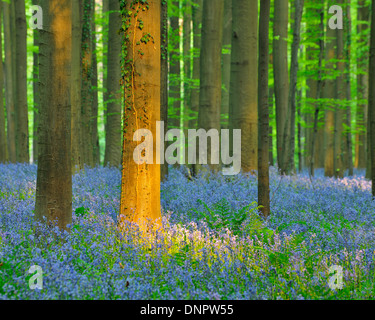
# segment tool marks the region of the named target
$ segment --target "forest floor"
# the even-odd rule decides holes
[[[56,238],[47,232],[38,238],[34,236],[34,208],[37,166],[19,165],[0,165],[0,299],[371,299],[375,297],[375,203],[371,196],[371,183],[364,178],[364,172],[355,172],[355,176],[342,179],[325,178],[319,169],[311,182],[306,173],[280,178],[275,168],[271,168],[271,218],[264,222],[257,213],[257,177],[241,175],[230,177],[206,173],[191,181],[186,178],[182,169],[171,169],[169,179],[162,184],[161,195],[164,231],[146,239],[134,231],[120,233],[115,227],[119,208],[121,173],[118,169],[101,168],[87,169],[73,177],[73,215],[72,232]],[[43,271],[43,290],[31,290],[28,285],[31,276],[28,272],[32,265],[39,265]],[[335,290],[330,269],[333,265],[343,269],[343,288]]]

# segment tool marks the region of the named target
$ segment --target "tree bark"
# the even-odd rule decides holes
[[[207,131],[214,128],[220,132],[220,117],[221,95],[221,61],[222,39],[222,28],[217,26],[222,26],[224,6],[224,0],[217,0],[213,1],[207,0],[203,0],[203,12],[200,66],[200,87],[198,127]],[[211,151],[214,153],[218,151],[213,144],[208,143],[206,152],[207,154],[207,163],[212,171],[218,171],[220,165],[211,162],[212,156]]]
[[[14,61],[13,63],[15,57],[12,48],[12,43],[14,39],[11,32],[11,5],[5,2],[2,2],[4,11],[3,15],[4,17],[4,42],[5,64],[5,96],[6,100],[7,120],[7,134],[8,156],[10,163],[16,163],[16,146],[15,123],[15,104],[14,67]]]
[[[27,36],[26,23],[25,0],[14,0],[16,24],[16,58],[15,56],[16,64],[16,105],[15,109],[16,121],[16,144],[17,162],[24,163],[29,163],[29,144],[28,121],[27,90],[27,47],[26,40]]]
[[[241,150],[241,166],[244,172],[255,172],[258,168],[258,109],[258,102],[257,98],[258,90],[258,20],[258,1],[254,0],[233,0],[233,8],[232,15],[233,17],[231,67],[230,102],[230,129],[240,129],[242,137]]]
[[[285,144],[284,150],[290,149],[288,153],[284,153],[283,163],[285,164],[286,172],[290,172],[295,170],[294,160],[295,146],[295,129],[296,107],[297,76],[298,70],[298,56],[300,41],[300,29],[303,10],[304,4],[304,0],[295,0],[295,7],[294,20],[293,35],[291,64],[290,81],[288,100],[288,107],[290,110],[290,117],[287,112],[286,124],[283,141]],[[289,144],[289,148],[285,146]],[[288,135],[288,130],[290,132]]]
[[[71,90],[71,138],[72,160],[72,167],[73,173],[79,172],[83,168],[84,164],[82,145],[81,118],[82,87],[82,67],[81,63],[82,37],[82,26],[83,4],[82,0],[72,0],[72,46],[71,79],[72,83]]]
[[[92,28],[92,12],[94,9],[94,0],[83,0],[83,18],[82,41],[82,79],[81,112],[81,145],[83,156],[83,163],[91,167],[94,166],[94,155],[93,151],[94,149],[92,136],[93,136],[93,95],[92,88],[93,66]]]
[[[332,102],[330,103],[327,102],[325,116],[325,138],[325,158],[324,162],[325,176],[333,177],[335,173],[334,166],[334,146],[335,142],[334,138],[335,122],[335,106]],[[334,64],[332,60],[336,58],[335,50],[336,30],[330,29],[332,28],[327,28],[326,37],[326,48],[325,57],[326,63],[325,67],[327,71],[334,68]],[[335,79],[330,78],[326,79],[324,88],[323,93],[324,98],[332,101],[336,98],[335,85]]]
[[[62,229],[70,230],[67,225],[72,223],[72,193],[71,148],[71,121],[70,117],[71,113],[70,93],[71,83],[71,54],[72,32],[72,0],[41,0],[41,6],[44,11],[43,30],[40,30],[40,52],[39,56],[40,66],[40,119],[38,131],[39,135],[39,154],[37,178],[35,213],[36,219],[42,222],[44,216],[48,224],[54,222],[57,218],[57,226]]]
[[[160,115],[161,119],[164,123],[164,127],[168,129],[168,2],[166,1],[161,4],[161,58],[161,99],[160,103],[161,113]],[[161,164],[161,180],[164,181],[168,176],[168,163]],[[164,140],[164,136],[162,139]]]
[[[285,157],[284,154],[288,155],[290,144],[284,140],[288,137],[287,116],[289,107],[288,104],[289,80],[288,63],[288,20],[289,4],[287,0],[280,0],[274,2],[274,29],[273,52],[274,74],[276,113],[277,145],[277,158],[278,166],[282,174],[288,174],[288,163],[283,162]]]
[[[127,2],[121,2],[121,9],[124,28],[123,52],[127,54],[122,67],[125,93],[122,166],[121,199],[120,204],[120,228],[128,221],[138,223],[143,231],[149,231],[148,218],[155,228],[161,226],[160,189],[160,164],[155,164],[156,156],[156,122],[160,120],[160,46],[160,32],[161,0],[150,0],[144,4],[138,2],[132,6]],[[137,164],[132,157],[138,143],[132,140],[137,129],[146,129],[152,132],[151,138],[153,149],[152,153],[153,163],[145,163]],[[137,22],[133,17],[138,11]],[[142,21],[142,30],[138,27]],[[150,151],[150,150],[146,150],[146,157]]]
[[[259,127],[258,126],[259,132],[258,136],[259,140],[258,145],[258,205],[261,206],[260,211],[265,218],[269,217],[270,211],[269,182],[269,112],[268,83],[269,53],[269,28],[270,6],[270,0],[263,0],[260,4],[259,35],[259,62],[258,77],[259,81],[258,92],[258,105],[259,111],[258,115]]]
[[[221,126],[223,129],[227,129],[229,125],[229,99],[231,67],[231,51],[232,29],[232,0],[224,0],[224,11],[223,34],[223,39],[222,43],[223,47],[222,62],[222,82],[223,86],[222,90],[221,113]]]
[[[39,115],[38,111],[39,105],[39,90],[38,86],[39,80],[39,60],[38,62],[39,53],[34,51],[33,54],[33,105],[34,109],[33,114],[33,162],[36,163],[38,158],[38,134],[37,130],[39,119],[38,121]],[[38,29],[33,29],[33,37],[34,47],[37,47],[39,51],[39,33]],[[39,5],[39,0],[33,0],[32,3],[34,5]]]
[[[109,20],[108,43],[108,69],[107,76],[107,95],[108,97],[106,119],[106,145],[104,165],[113,166],[118,167],[121,163],[121,88],[119,80],[121,77],[121,66],[120,62],[121,46],[121,37],[118,33],[121,27],[121,15],[119,11],[120,7],[118,0],[109,0]]]
[[[3,100],[4,96],[3,90],[4,88],[4,79],[3,66],[2,51],[3,53],[2,44],[2,9],[3,3],[0,3],[0,163],[3,163],[7,161],[7,147],[6,134],[4,104]]]
[[[371,16],[371,30],[370,51],[369,74],[369,103],[368,110],[370,110],[369,117],[371,120],[370,124],[371,140],[372,142],[375,141],[375,75],[375,16],[375,10],[373,9]],[[371,166],[372,194],[375,198],[375,143],[371,143]],[[372,7],[375,8],[375,0],[372,0]]]

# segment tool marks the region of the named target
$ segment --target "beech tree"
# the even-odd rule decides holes
[[[266,219],[270,213],[269,179],[269,113],[268,80],[269,58],[269,28],[270,6],[270,0],[263,0],[260,4],[259,33],[259,47],[258,92],[258,117],[259,121],[258,148],[258,204],[261,206],[260,211]]]
[[[39,81],[40,93],[40,115],[38,133],[39,131],[39,153],[37,177],[35,213],[36,220],[42,221],[45,216],[47,224],[57,220],[57,226],[65,230],[72,221],[72,192],[71,147],[71,98],[70,94],[71,84],[71,55],[72,33],[72,0],[41,0],[41,6],[44,12],[43,30],[40,30],[40,52],[39,56],[40,66],[40,77]]]
[[[160,81],[161,77],[160,68],[161,61],[160,56],[161,45],[160,36],[161,0],[150,0],[146,3],[139,1],[126,1],[121,3],[123,42],[122,48],[123,52],[122,69],[124,92],[123,146],[122,151],[122,172],[120,214],[120,227],[127,221],[138,223],[143,231],[149,230],[148,220],[156,227],[161,224],[160,189],[160,165],[155,163],[157,159],[156,138],[157,134],[156,122],[160,120]],[[142,153],[142,157],[134,157],[134,153],[142,138],[137,129],[149,130],[153,135],[144,137],[152,144],[152,155]],[[151,156],[152,162],[147,161]]]

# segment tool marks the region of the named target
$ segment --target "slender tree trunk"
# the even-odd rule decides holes
[[[314,176],[315,163],[316,157],[315,155],[321,150],[314,146],[320,146],[322,145],[319,140],[318,132],[319,112],[320,114],[321,105],[320,101],[323,82],[322,81],[322,64],[324,53],[324,12],[322,8],[317,12],[320,17],[320,24],[319,47],[319,52],[318,73],[316,87],[315,97],[316,101],[315,106],[314,119],[313,130],[311,138],[311,144],[310,171],[310,175]]]
[[[40,52],[39,56],[40,66],[40,119],[38,131],[39,135],[39,154],[37,179],[35,213],[36,219],[42,222],[45,216],[48,224],[57,219],[58,227],[69,230],[67,225],[72,223],[72,202],[71,147],[71,105],[70,101],[71,75],[72,12],[72,0],[41,0],[41,6],[44,12],[43,30],[40,30]]]
[[[269,115],[268,84],[269,52],[269,28],[270,6],[270,0],[263,0],[260,4],[259,35],[259,62],[258,77],[259,81],[258,90],[258,105],[259,111],[258,115],[259,127],[258,126],[259,132],[258,136],[259,140],[258,145],[258,205],[261,206],[260,211],[265,218],[269,217],[270,211],[269,182]]]
[[[72,0],[72,46],[71,79],[72,83],[71,90],[71,138],[72,160],[72,169],[74,174],[84,168],[83,167],[84,162],[82,146],[81,117],[82,87],[82,75],[81,54],[82,46],[81,48],[82,36],[82,26],[83,4],[82,0]]]
[[[180,128],[181,102],[181,82],[180,51],[179,16],[174,16],[171,16],[170,21],[170,40],[172,49],[170,52],[170,69],[169,74],[170,78],[169,95],[169,102],[171,103],[171,107],[169,110],[168,128]],[[179,9],[179,2],[174,0],[173,5],[177,10],[178,14],[179,15],[180,10]]]
[[[375,141],[375,75],[375,16],[375,0],[372,1],[371,28],[370,52],[369,73],[369,104],[368,109],[370,110],[369,115],[370,120],[371,118],[370,127],[371,137],[371,141]],[[371,175],[372,185],[372,194],[375,198],[375,145],[373,142],[371,145],[371,169],[372,177]]]
[[[233,20],[231,66],[230,103],[230,129],[240,129],[242,137],[241,150],[241,166],[244,172],[255,172],[258,168],[258,145],[258,102],[257,98],[258,82],[258,23],[258,1],[254,0],[233,0]]]
[[[223,44],[222,67],[222,91],[221,114],[221,121],[223,130],[228,128],[229,106],[229,97],[231,69],[231,50],[232,28],[232,0],[224,0],[224,12],[223,35],[223,39],[222,46]]]
[[[94,0],[83,0],[83,19],[82,42],[82,79],[81,112],[81,145],[83,156],[83,163],[91,167],[94,165],[93,150],[94,149],[92,136],[93,136],[93,95],[92,88],[93,66],[92,28],[92,12],[94,9]]]
[[[270,124],[269,127],[269,164],[270,166],[274,166],[273,146],[273,128]],[[273,85],[269,85],[269,117],[270,119],[274,111],[274,89]],[[259,111],[259,106],[258,109]]]
[[[118,0],[109,0],[109,20],[108,43],[108,55],[107,92],[108,98],[107,109],[106,142],[105,159],[104,164],[106,165],[119,167],[121,160],[121,97],[121,88],[119,80],[121,77],[121,66],[120,62],[121,46],[122,40],[117,31],[121,28],[121,15],[119,11],[120,7]]]
[[[276,111],[277,146],[277,158],[278,166],[282,174],[288,173],[288,163],[282,162],[285,158],[284,154],[288,155],[290,144],[285,141],[285,139],[289,140],[287,117],[289,108],[288,103],[289,82],[288,61],[288,20],[289,4],[287,0],[279,0],[274,3],[274,29],[273,49],[274,77]]]
[[[11,5],[3,1],[4,17],[4,40],[5,62],[5,96],[6,100],[7,120],[7,134],[8,156],[11,163],[16,163],[16,147],[15,124],[15,96],[14,89],[15,91],[14,82],[14,68],[13,70],[14,63],[13,61],[15,56],[12,51],[12,42],[14,39],[11,32]]]
[[[193,67],[193,77],[194,85],[191,91],[191,115],[192,117],[190,121],[189,128],[193,129],[197,128],[197,123],[199,107],[199,98],[200,66],[200,61],[201,39],[201,28],[202,18],[203,0],[195,0],[195,4],[193,7],[192,15],[193,19],[193,42],[194,46]]]
[[[3,52],[2,45],[2,9],[3,3],[0,3],[0,163],[3,163],[7,161],[7,148],[6,133],[5,120],[4,99],[4,95],[3,91],[4,87],[4,78],[3,67],[2,50]]]
[[[161,4],[161,59],[161,98],[160,105],[161,113],[160,115],[161,119],[164,123],[164,128],[168,128],[168,2],[166,1]],[[168,163],[166,162],[161,165],[161,180],[164,181],[168,176]],[[160,138],[164,140],[164,136]]]
[[[193,29],[193,73],[192,77],[194,85],[191,91],[191,118],[189,122],[189,129],[197,129],[198,125],[199,104],[200,76],[200,65],[201,43],[201,28],[202,20],[203,4],[203,0],[194,0],[194,5],[192,9]],[[194,163],[191,167],[193,171],[192,174],[195,175],[198,171],[198,167]]]
[[[335,178],[343,178],[344,174],[343,157],[343,131],[344,111],[340,103],[335,105],[335,123],[334,146],[334,174]],[[345,70],[344,53],[344,29],[336,29],[337,49],[337,58],[338,60],[337,65],[338,75],[336,79],[336,96],[337,102],[346,100],[345,80],[344,77]],[[338,0],[338,3],[342,4],[342,0]]]
[[[334,139],[335,119],[335,105],[327,103],[326,107],[325,120],[325,159],[324,164],[325,172],[325,176],[333,177],[335,173],[334,168],[334,147],[335,143]],[[336,59],[335,50],[336,30],[330,29],[332,28],[327,28],[326,39],[326,51],[325,55],[326,65],[326,69],[333,69],[334,67],[333,59]],[[335,85],[335,79],[326,79],[324,88],[323,92],[324,98],[333,100],[336,98]]]
[[[91,134],[93,150],[92,148],[93,156],[93,164],[96,165],[100,164],[100,152],[98,130],[98,116],[99,118],[98,109],[98,67],[97,62],[96,41],[96,37],[95,8],[95,1],[94,3],[92,13],[92,60],[92,71],[91,84],[92,88],[91,91],[93,96],[92,99],[92,108],[91,127],[92,136]]]
[[[283,163],[285,164],[286,172],[294,171],[295,169],[294,161],[295,145],[295,129],[296,107],[297,76],[298,68],[298,56],[300,41],[300,28],[304,4],[304,0],[295,0],[295,7],[294,20],[293,35],[292,52],[291,63],[290,82],[288,99],[288,103],[290,110],[290,116],[287,112],[286,124],[283,141],[285,145],[284,150],[290,149],[288,153],[284,153]],[[289,149],[285,146],[289,143]],[[289,135],[286,133],[290,130]]]
[[[39,90],[38,86],[39,80],[39,60],[38,62],[39,52],[33,52],[33,105],[34,109],[33,114],[33,162],[36,163],[38,159],[38,134],[37,130],[39,119],[38,121],[39,115],[38,111],[39,107]],[[34,47],[39,48],[39,33],[38,29],[33,29],[33,35]],[[34,5],[39,5],[39,0],[33,0],[32,3]]]
[[[369,81],[368,76],[368,65],[369,53],[367,49],[369,44],[369,37],[364,35],[369,26],[367,24],[370,18],[370,11],[365,0],[358,0],[357,21],[357,32],[362,40],[358,45],[358,50],[359,52],[357,60],[357,68],[360,72],[357,76],[357,98],[358,102],[356,112],[356,131],[355,158],[355,162],[354,166],[358,168],[366,168],[367,158],[367,132],[366,128],[367,124],[367,105],[366,101],[368,98],[368,85]]]
[[[192,9],[190,4],[190,0],[185,0],[184,8],[183,27],[183,44],[184,78],[184,112],[183,119],[184,126],[184,130],[187,134],[187,131],[190,114],[191,97],[190,82],[192,77],[191,72],[191,36],[192,30],[191,26],[192,18]]]
[[[346,155],[348,171],[349,176],[353,176],[353,168],[352,141],[351,122],[352,124],[351,115],[351,105],[350,103],[352,99],[351,96],[351,81],[350,77],[351,61],[351,46],[352,42],[351,37],[352,30],[351,21],[351,12],[350,14],[351,9],[350,0],[349,1],[346,10],[347,10],[346,31],[346,46],[345,50],[346,56],[346,71],[345,75],[346,89],[346,99],[349,103],[346,108],[346,125],[349,129],[346,130]]]
[[[16,27],[16,89],[17,95],[15,112],[16,114],[16,143],[17,161],[23,163],[29,163],[29,145],[28,122],[27,90],[27,51],[26,40],[27,36],[25,6],[25,0],[14,0],[15,9]]]
[[[199,111],[198,124],[199,128],[206,130],[215,129],[220,131],[220,117],[221,95],[221,61],[222,39],[222,28],[217,26],[222,26],[224,6],[224,0],[218,0],[212,1],[208,0],[204,0],[203,5],[203,14],[201,48],[200,73],[200,90]],[[215,171],[219,170],[219,165],[211,162],[212,153],[217,153],[216,146],[207,143],[207,162],[211,169]]]
[[[128,2],[121,2],[121,9],[123,22],[126,26],[124,37],[123,49],[126,53],[125,62],[122,66],[125,93],[122,165],[121,199],[120,206],[120,227],[127,221],[138,223],[143,231],[148,230],[147,222],[149,218],[155,226],[161,225],[160,190],[160,165],[154,163],[150,164],[146,163],[138,164],[134,161],[133,156],[138,143],[132,140],[137,129],[145,129],[151,132],[151,144],[153,148],[152,154],[148,155],[151,150],[146,150],[146,157],[151,156],[154,162],[156,158],[156,122],[160,120],[160,32],[161,0],[150,0],[143,5],[140,1],[131,7]],[[138,11],[137,21],[134,20],[134,13]],[[139,27],[141,22],[143,26],[142,31]]]

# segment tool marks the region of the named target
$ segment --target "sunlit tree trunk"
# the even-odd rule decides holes
[[[258,82],[258,14],[258,0],[233,0],[233,8],[232,15],[233,17],[231,67],[230,100],[230,129],[240,129],[242,137],[241,150],[241,166],[244,172],[255,172],[258,168],[258,102],[257,98]],[[268,105],[268,90],[267,92],[267,107]]]
[[[290,117],[288,102],[289,83],[288,60],[288,19],[289,5],[288,0],[279,0],[274,3],[274,26],[273,52],[274,74],[276,113],[277,143],[277,158],[278,166],[282,174],[288,173],[288,163],[284,163],[283,161],[285,157],[284,154],[288,155],[290,151],[290,144],[286,142],[290,138],[287,121],[288,113]]]
[[[15,110],[16,118],[16,145],[17,161],[23,163],[29,163],[29,144],[28,121],[27,89],[27,53],[26,40],[27,36],[25,6],[25,0],[14,0],[16,24],[16,58],[16,106]]]
[[[146,223],[149,218],[155,226],[161,225],[160,190],[160,165],[156,164],[156,122],[160,120],[160,46],[160,32],[161,0],[150,0],[144,4],[138,1],[128,1],[121,4],[122,19],[124,31],[123,38],[123,54],[126,54],[122,69],[124,92],[124,118],[122,160],[122,174],[120,212],[120,227],[127,221],[139,223],[142,230],[146,231]],[[137,164],[133,158],[134,151],[140,142],[133,141],[137,129],[148,129],[152,134],[151,140],[152,152],[148,149],[144,152],[146,157],[152,155],[152,163],[145,163]],[[134,13],[138,13],[135,20]],[[139,28],[141,23],[143,27]]]
[[[43,222],[44,216],[49,224],[57,219],[57,224],[60,228],[67,229],[67,225],[72,223],[72,198],[71,143],[71,104],[70,100],[71,76],[72,11],[72,0],[41,0],[41,6],[44,12],[43,30],[40,30],[40,52],[39,56],[40,66],[40,119],[38,131],[39,135],[39,154],[36,193],[35,215],[36,219]]]
[[[4,11],[3,13],[4,21],[4,34],[5,72],[5,94],[7,117],[7,134],[8,156],[10,162],[15,164],[16,160],[16,147],[15,124],[15,99],[14,74],[13,70],[14,62],[13,62],[15,57],[12,51],[12,42],[14,39],[11,32],[11,5],[5,2],[2,3]]]
[[[217,0],[213,1],[207,0],[203,0],[203,7],[202,35],[201,44],[200,69],[200,87],[198,127],[207,131],[213,129],[220,131],[220,117],[221,95],[221,62],[222,40],[222,26],[223,18],[224,4],[224,0]],[[210,143],[207,143],[207,162],[211,169],[215,171],[219,170],[219,165],[211,162],[211,151],[215,151],[218,146],[214,146]]]
[[[109,100],[107,104],[106,120],[106,144],[104,165],[106,165],[118,167],[121,163],[121,88],[119,80],[121,77],[121,66],[120,62],[121,46],[121,37],[118,33],[121,27],[121,16],[119,11],[120,5],[118,0],[109,0],[109,20],[108,43],[107,92],[107,96]]]
[[[269,53],[269,28],[270,6],[270,0],[263,0],[260,4],[259,35],[259,64],[258,77],[259,81],[258,90],[259,127],[258,158],[258,205],[261,206],[260,211],[264,217],[268,217],[270,213],[269,179],[269,114],[268,83]]]

